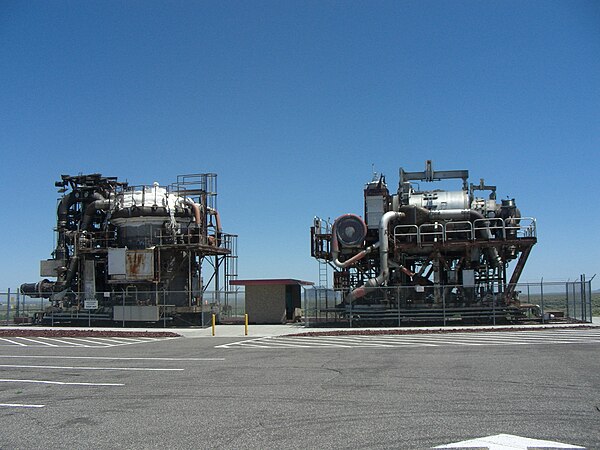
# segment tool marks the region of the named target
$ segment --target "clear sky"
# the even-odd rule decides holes
[[[178,174],[218,172],[219,206],[225,231],[239,234],[239,274],[241,278],[291,277],[316,281],[318,264],[310,257],[309,228],[315,215],[333,218],[346,212],[363,213],[363,184],[371,179],[372,167],[385,174],[392,191],[397,189],[399,167],[412,171],[423,170],[425,159],[432,159],[437,170],[469,169],[472,181],[498,185],[498,198],[515,197],[523,215],[538,218],[538,241],[521,280],[564,280],[600,272],[599,152],[600,148],[600,2],[594,1],[231,1],[0,1],[0,147],[2,151],[2,189],[0,290],[39,280],[39,260],[49,258],[53,247],[57,192],[53,184],[63,174],[96,173],[128,180],[131,184],[172,183]]]

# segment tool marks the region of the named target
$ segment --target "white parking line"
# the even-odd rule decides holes
[[[110,360],[121,361],[119,360],[127,361],[131,360],[148,361],[225,361],[225,358],[181,358],[159,357],[115,357],[93,356],[55,356],[33,355],[0,355],[0,358],[22,358],[29,359],[27,358],[52,359],[71,359],[94,360]]]
[[[124,345],[129,344],[132,342],[124,338],[112,338],[94,337],[95,341],[100,344],[103,344],[103,341],[108,341],[109,344],[114,345]],[[142,342],[140,341],[135,341],[138,342]]]
[[[134,338],[121,337],[117,338],[108,338],[94,337],[95,340],[100,341],[108,341],[114,346],[120,346],[137,344],[155,342],[166,340],[179,339],[179,337],[154,338],[144,338],[146,337]]]
[[[21,340],[23,340],[35,343],[36,344],[41,344],[46,346],[55,347],[60,347],[57,345],[53,344],[42,341],[24,337],[20,337]]]
[[[56,338],[47,338],[45,339],[50,339],[54,342],[59,342],[64,344],[68,344],[70,346],[87,347],[86,345],[60,339]]]
[[[0,407],[12,407],[31,408],[41,408],[45,407],[45,405],[41,405],[23,404],[10,404],[0,403]]]
[[[87,386],[125,386],[121,383],[97,383],[75,382],[71,382],[51,381],[47,380],[9,379],[0,379],[0,382],[11,383],[26,383],[39,384],[62,385]]]
[[[27,345],[22,343],[5,338],[0,338],[1,341],[11,342],[9,343],[20,346],[27,346]]]
[[[41,336],[25,337],[17,336],[10,339],[6,338],[0,338],[0,347],[22,346],[23,347],[47,347],[66,348],[70,347],[93,348],[103,348],[147,343],[158,342],[165,340],[178,339],[178,337],[155,338],[147,337],[140,337],[136,338],[122,337],[117,338],[88,336],[80,337],[51,337]]]
[[[56,369],[79,370],[110,370],[133,371],[183,371],[183,368],[138,368],[116,367],[96,367],[74,366],[54,366],[32,365],[8,365],[2,364],[0,367],[9,368],[26,368],[49,369]]]
[[[94,344],[94,346],[108,347],[111,345],[109,344],[108,344],[94,340],[79,338],[70,338],[71,341],[81,341],[85,343],[92,344]]]
[[[502,333],[497,332],[493,333],[485,332],[475,333],[404,335],[363,335],[341,336],[290,336],[266,337],[229,343],[216,346],[214,348],[285,348],[308,347],[322,349],[340,347],[363,348],[404,348],[425,346],[430,347],[446,347],[489,346],[561,344],[581,345],[586,344],[595,344],[599,343],[598,333],[582,330],[558,333],[553,330],[548,332],[538,331],[510,332]]]

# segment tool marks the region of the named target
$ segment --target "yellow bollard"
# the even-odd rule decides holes
[[[245,334],[247,337],[248,333],[248,314],[245,314]]]
[[[212,314],[212,336],[215,336],[215,331],[216,319],[216,315],[214,314]]]

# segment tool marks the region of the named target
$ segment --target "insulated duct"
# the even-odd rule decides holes
[[[378,276],[370,279],[362,286],[356,289],[349,294],[346,299],[346,303],[350,303],[356,298],[363,297],[366,293],[365,288],[380,286],[387,282],[389,275],[389,264],[388,260],[389,242],[389,223],[393,220],[400,220],[405,216],[403,212],[388,211],[381,218],[379,228],[379,238],[380,272]]]

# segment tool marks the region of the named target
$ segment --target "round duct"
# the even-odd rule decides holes
[[[334,225],[335,227],[335,232],[339,243],[345,246],[354,246],[361,245],[366,237],[367,229],[366,225],[362,219],[358,216],[353,214],[347,214],[337,218]]]

